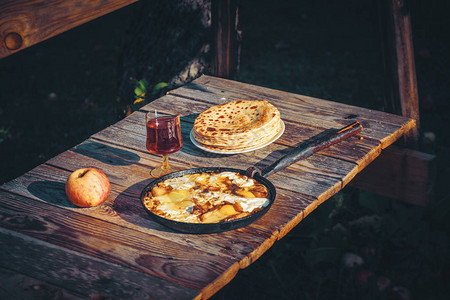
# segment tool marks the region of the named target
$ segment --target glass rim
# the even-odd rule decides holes
[[[177,113],[171,114],[161,113],[160,117],[159,114],[155,108],[155,111],[149,111],[145,113],[146,117],[146,119],[156,119],[165,117],[166,118],[176,118],[181,116],[180,112],[175,112]]]

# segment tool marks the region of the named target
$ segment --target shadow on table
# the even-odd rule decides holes
[[[147,184],[149,184],[155,179],[149,178],[131,186],[118,195],[113,201],[109,200],[103,204],[105,210],[112,209],[119,217],[128,222],[148,229],[166,232],[176,232],[152,220],[145,210],[140,199],[140,194]],[[28,187],[28,191],[34,196],[39,199],[46,202],[64,207],[75,208],[79,208],[68,200],[65,191],[65,183],[53,181],[37,181],[31,183]],[[101,206],[97,207],[103,210]],[[87,210],[92,208],[83,208]]]
[[[168,232],[176,232],[154,221],[146,211],[140,199],[141,193],[147,185],[152,183],[155,179],[151,178],[139,182],[131,186],[122,192],[116,197],[111,205],[111,207],[119,217],[126,221],[135,225],[143,227],[148,229],[153,230]]]
[[[295,152],[297,159],[289,158],[283,165],[286,167],[295,162],[299,160],[305,159],[311,155],[327,147],[333,145],[329,142],[330,138],[330,135],[339,130],[334,128],[325,130],[316,135],[304,140],[300,141],[296,144],[290,147],[285,148],[280,150],[276,150],[270,153],[256,164],[254,165],[261,170],[273,164],[282,158],[290,154]],[[322,139],[326,139],[320,144],[325,147],[321,149],[316,149],[318,141],[324,140]]]
[[[43,180],[45,181],[38,181],[30,183],[27,188],[30,193],[34,196],[46,202],[66,207],[77,207],[71,203],[68,199],[65,192],[65,183],[61,182]]]
[[[73,151],[86,156],[110,165],[121,166],[127,166],[139,161],[140,157],[136,153],[118,148],[113,147],[100,143],[92,141],[88,141],[75,147]]]

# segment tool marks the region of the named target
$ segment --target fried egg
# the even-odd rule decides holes
[[[247,216],[261,209],[269,204],[268,193],[267,189],[264,185],[253,179],[239,173],[231,172],[222,172],[220,173],[201,173],[189,174],[177,177],[171,178],[159,183],[148,192],[143,201],[148,210],[159,216],[176,221],[192,223],[214,223],[232,220]]]

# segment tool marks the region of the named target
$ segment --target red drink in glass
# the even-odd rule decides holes
[[[146,129],[147,131],[146,146],[149,152],[158,155],[162,155],[162,165],[152,170],[151,175],[156,178],[162,176],[171,172],[171,167],[169,164],[169,155],[178,151],[182,148],[183,144],[182,135],[181,136],[180,114],[178,113],[174,115],[167,116],[163,116],[156,110],[153,112],[151,111],[146,114]]]
[[[146,146],[149,152],[159,155],[165,155],[177,152],[182,148],[183,144],[180,125],[179,118],[167,117],[158,117],[158,118],[147,120],[147,135]]]

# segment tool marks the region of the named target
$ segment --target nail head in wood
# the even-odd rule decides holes
[[[10,50],[17,50],[22,47],[23,43],[23,39],[20,34],[19,34],[15,32],[10,32],[5,36],[4,41],[6,48]]]

